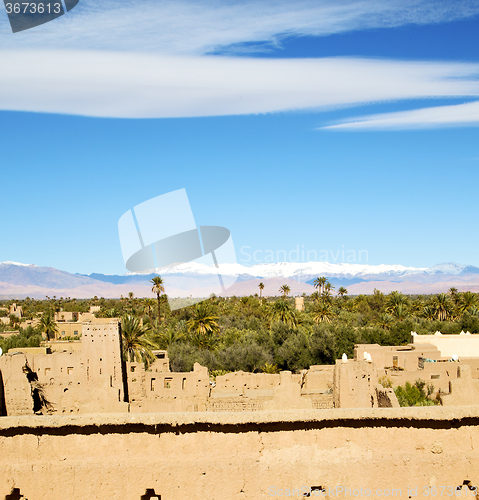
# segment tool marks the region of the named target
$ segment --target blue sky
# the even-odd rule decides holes
[[[0,130],[2,225],[0,260],[46,265],[74,272],[125,273],[116,226],[122,214],[139,203],[172,190],[186,188],[197,224],[222,225],[231,229],[239,262],[251,266],[246,256],[256,250],[287,253],[297,248],[336,255],[339,250],[362,252],[361,263],[427,267],[447,260],[479,266],[476,197],[479,161],[479,55],[479,1],[398,1],[235,2],[109,2],[95,3],[83,0],[75,9],[58,20],[22,33],[11,34],[5,12],[0,12],[0,56],[3,68],[0,78]]]

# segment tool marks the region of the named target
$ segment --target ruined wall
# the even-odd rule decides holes
[[[156,360],[147,372],[142,363],[126,363],[130,408],[130,412],[170,412],[205,411],[210,389],[209,377],[207,368],[195,363],[193,372],[169,372],[168,358]]]
[[[333,408],[333,366],[312,366],[307,370],[303,370],[302,374],[293,374],[287,370],[277,374],[235,372],[216,377],[216,382],[210,393],[206,407],[206,411],[255,411],[281,409],[308,409]]]
[[[52,403],[56,413],[77,413],[128,411],[128,404],[124,402],[125,397],[121,356],[121,347],[118,320],[109,320],[98,324],[87,323],[83,324],[83,338],[81,351],[65,351],[48,354],[35,353],[33,348],[23,349],[24,353],[8,354],[0,357],[0,372],[3,380],[4,396],[4,403],[7,415],[31,415],[33,411],[32,388],[24,371],[26,365],[33,371],[48,401]],[[45,351],[45,347],[35,349]]]
[[[471,405],[475,405],[479,404],[479,380],[474,379],[472,378],[471,367],[467,365],[459,365],[457,367],[457,379],[449,381],[449,394],[443,395],[441,396],[443,406]]]
[[[476,486],[479,480],[479,407],[456,409],[422,407],[407,409],[336,410],[222,414],[165,414],[0,418],[0,500],[16,488],[28,500],[50,500],[112,498],[116,500],[138,500],[149,490],[164,500],[216,500],[257,499],[286,496],[284,491],[314,486],[334,490],[339,487],[374,491],[373,499],[377,490],[396,490],[396,494],[382,495],[408,499],[408,488],[418,487],[417,498],[424,498],[424,487],[448,486],[453,489],[467,481]],[[366,495],[351,494],[345,498]]]
[[[418,371],[419,363],[420,358],[425,358],[437,360],[441,359],[442,355],[436,346],[425,344],[419,344],[403,346],[381,346],[378,344],[357,344],[354,350],[354,359],[361,362],[364,358],[364,352],[370,353],[372,360],[379,369],[388,368],[395,368],[410,371]]]
[[[369,353],[378,371],[378,377],[388,377],[394,386],[403,385],[407,382],[413,383],[420,379],[424,381],[429,385],[433,385],[435,392],[449,393],[449,383],[457,378],[458,366],[469,366],[472,379],[479,379],[479,358],[461,356],[458,362],[451,361],[450,357],[444,357],[436,346],[432,344],[422,343],[418,340],[413,344],[405,346],[386,346],[359,344],[355,346],[355,360],[359,361],[363,360],[364,352]],[[445,337],[447,342],[457,342],[462,343],[463,338],[467,340],[472,335],[460,335],[440,336],[436,335],[426,336],[414,335],[415,339],[427,337],[434,339]]]
[[[84,322],[82,329],[82,338],[81,361],[82,366],[86,371],[85,375],[87,384],[91,392],[102,392],[101,396],[93,399],[84,411],[119,411],[121,404],[125,399],[125,387],[124,383],[120,327],[117,319],[108,321],[105,319],[101,322]]]
[[[334,408],[367,408],[378,407],[377,393],[376,388],[378,384],[378,376],[376,366],[372,363],[364,361],[347,361],[337,360],[334,373]]]
[[[403,385],[407,382],[413,384],[419,379],[424,381],[429,385],[433,386],[435,392],[439,390],[443,393],[449,392],[449,384],[451,380],[457,380],[458,366],[469,366],[474,367],[474,373],[477,378],[477,373],[475,366],[479,360],[471,360],[470,366],[468,360],[461,362],[448,362],[450,361],[432,363],[424,362],[424,368],[419,370],[411,371],[378,370],[378,377],[385,376],[390,379],[394,386]]]
[[[5,355],[0,358],[0,372],[3,383],[3,391],[4,398],[2,404],[5,410],[6,415],[33,415],[33,404],[30,385],[23,371],[26,360],[25,354],[16,354],[14,355]]]

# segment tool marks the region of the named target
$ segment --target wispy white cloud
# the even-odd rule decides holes
[[[0,8],[0,62],[0,109],[59,113],[106,117],[145,118],[230,115],[355,106],[366,103],[437,97],[479,96],[479,65],[469,64],[402,62],[345,58],[306,60],[205,56],[213,51],[236,55],[252,44],[264,48],[281,42],[283,37],[308,35],[321,36],[361,29],[398,26],[410,23],[423,24],[443,22],[470,17],[479,13],[479,0],[316,0],[167,0],[160,2],[156,0],[82,0],[74,10],[53,22],[13,35],[9,30],[5,10]]]
[[[442,106],[419,109],[407,111],[373,115],[357,118],[352,121],[349,120],[345,122],[324,127],[322,129],[339,130],[376,130],[389,129],[393,130],[427,128],[452,127],[479,126],[479,101],[456,105]]]
[[[202,54],[220,50],[246,43],[275,44],[286,36],[321,36],[363,29],[400,26],[407,24],[428,24],[462,19],[479,14],[479,0],[299,0],[292,2],[288,0],[165,0],[160,2],[156,0],[81,0],[77,7],[69,13],[56,21],[13,35],[9,31],[8,20],[4,9],[0,9],[0,43],[3,48],[67,48],[81,50],[110,50],[152,52],[167,54]]]
[[[4,51],[1,56],[2,68],[0,75],[0,109],[9,110],[60,113],[104,117],[141,118],[185,117],[232,115],[354,106],[365,103],[436,97],[479,96],[479,64],[421,63],[345,58],[303,59],[264,59],[210,56],[164,56],[149,54],[115,53],[94,51]]]

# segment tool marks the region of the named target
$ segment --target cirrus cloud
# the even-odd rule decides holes
[[[265,59],[207,56],[192,56],[184,57],[147,54],[89,51],[3,51],[2,56],[2,71],[0,75],[0,110],[26,111],[120,118],[157,118],[238,115],[316,109],[326,109],[355,106],[368,103],[437,97],[479,96],[479,64],[451,63],[432,63],[346,58],[300,59]]]
[[[446,127],[479,126],[479,101],[466,103],[457,105],[441,106],[425,108],[407,111],[387,113],[365,116],[341,123],[322,127],[323,129],[348,131],[355,130],[380,130],[387,129],[391,130]]]
[[[28,49],[35,48],[54,49],[59,47],[78,50],[99,50],[128,51],[170,54],[195,55],[216,52],[235,52],[243,44],[249,44],[249,50],[256,51],[258,42],[264,49],[264,44],[277,45],[283,38],[291,36],[321,36],[374,28],[388,28],[411,24],[422,25],[464,19],[479,14],[479,0],[457,0],[452,1],[434,0],[298,0],[294,2],[283,0],[133,0],[82,0],[72,12],[55,21],[12,36],[5,11],[0,11],[0,36],[3,49]]]

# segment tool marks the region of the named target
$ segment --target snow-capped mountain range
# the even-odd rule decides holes
[[[430,268],[418,268],[399,265],[379,265],[315,262],[300,263],[284,262],[259,264],[248,267],[240,264],[222,264],[219,271],[228,283],[225,295],[248,295],[256,293],[260,282],[265,283],[265,294],[278,295],[280,285],[289,284],[293,295],[314,292],[314,279],[323,275],[337,288],[346,286],[350,294],[372,293],[376,288],[386,293],[392,290],[398,290],[408,293],[436,293],[447,290],[453,286],[461,290],[479,291],[479,267],[449,263],[439,264]],[[197,297],[207,297],[218,286],[218,268],[195,262],[188,263],[140,274],[107,275],[94,273],[89,275],[73,274],[52,268],[13,262],[2,262],[0,266],[0,298],[42,298],[49,296],[86,298],[94,296],[113,297],[127,296],[130,291],[137,296],[151,296],[151,285],[148,281],[158,273],[164,278],[167,294],[172,297],[192,296]]]
[[[452,263],[439,264],[429,268],[418,268],[399,265],[377,265],[342,263],[314,262],[303,263],[286,262],[258,264],[249,267],[238,264],[221,264],[220,273],[226,276],[232,276],[258,278],[290,278],[318,276],[354,278],[375,276],[380,275],[394,277],[399,277],[411,275],[428,275],[439,274],[458,275],[469,269],[474,273],[479,273],[479,268]],[[184,274],[189,275],[207,275],[218,274],[218,268],[195,262],[191,262],[176,266],[157,270],[160,275]],[[142,275],[138,273],[129,273],[129,275]],[[141,274],[150,274],[150,272]]]

